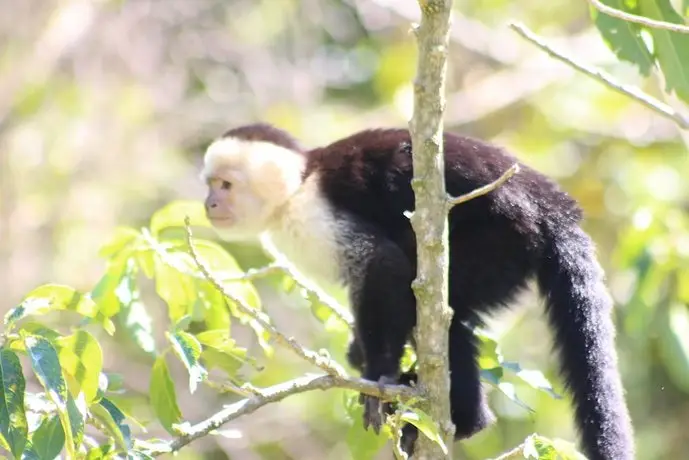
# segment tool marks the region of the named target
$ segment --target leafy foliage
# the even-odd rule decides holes
[[[2,444],[16,458],[51,459],[64,449],[71,457],[108,458],[126,452],[139,459],[170,449],[165,441],[139,438],[131,427],[145,427],[146,423],[136,418],[127,405],[126,383],[103,368],[104,354],[98,339],[100,332],[86,330],[95,324],[108,335],[123,333],[151,362],[148,403],[157,422],[172,436],[184,435],[187,425],[178,402],[179,383],[172,379],[169,358],[175,357],[188,373],[188,391],[193,395],[201,384],[210,383],[210,370],[220,370],[235,389],[241,387],[247,378],[239,373],[245,367],[256,370],[260,368],[255,358],[232,338],[232,319],[251,328],[267,357],[272,351],[267,333],[255,320],[225,298],[199,272],[180,233],[174,231],[189,214],[197,227],[207,226],[199,205],[176,201],[166,206],[152,216],[149,227],[138,230],[121,226],[99,252],[107,261],[106,272],[91,292],[81,293],[68,286],[48,284],[34,290],[14,309],[6,315],[0,370]],[[212,241],[195,238],[194,243],[202,259],[232,294],[257,311],[261,310],[261,300],[252,282],[229,253]],[[502,359],[496,342],[478,330],[484,349],[482,361],[487,379],[504,390],[503,376],[510,373],[536,388],[551,391],[550,385],[538,374],[531,374]],[[362,409],[352,392],[348,392],[345,406],[351,418],[348,439],[352,454],[359,459],[373,458],[392,435],[391,426],[386,426],[381,437],[364,430],[360,421]],[[142,294],[149,279],[159,299],[167,305],[169,323],[165,329],[166,344],[155,343],[156,329]],[[435,422],[413,404],[400,404],[394,420],[414,424],[426,436],[442,444]],[[41,324],[40,316],[55,311],[73,311],[87,320],[73,326],[69,335]],[[334,321],[333,313],[312,290],[301,288],[296,291],[304,298],[312,314],[326,326]],[[19,354],[26,354],[45,393],[27,394]],[[85,435],[86,424],[95,427],[107,441],[95,446]],[[24,402],[27,397],[44,401],[41,411],[28,410]],[[283,274],[279,286],[292,291],[296,285],[289,275]],[[414,365],[414,351],[408,347],[404,361],[405,369]]]
[[[689,35],[645,26],[607,15],[591,7],[592,15],[599,31],[605,42],[619,59],[636,65],[642,75],[649,76],[652,70],[656,69],[661,71],[665,81],[665,89],[669,94],[674,93],[685,102],[689,102]],[[602,0],[602,3],[624,12],[670,23],[685,24],[683,16],[677,12],[670,0]]]

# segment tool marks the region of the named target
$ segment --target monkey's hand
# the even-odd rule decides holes
[[[382,403],[379,398],[369,395],[361,394],[359,398],[359,402],[364,405],[363,423],[364,429],[368,430],[369,426],[371,426],[376,434],[379,434],[382,425],[384,421],[383,414],[387,414],[391,413],[391,407],[389,402]],[[397,377],[381,376],[378,381],[381,391],[385,385],[393,384],[397,384]]]

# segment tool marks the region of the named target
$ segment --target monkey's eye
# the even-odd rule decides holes
[[[228,181],[223,180],[221,183],[221,188],[224,190],[229,190],[231,187],[231,183]]]

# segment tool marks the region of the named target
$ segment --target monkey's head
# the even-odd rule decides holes
[[[239,240],[254,239],[267,229],[276,213],[300,187],[306,158],[301,154],[301,148],[289,135],[268,125],[258,124],[240,127],[227,132],[209,146],[205,153],[201,177],[208,186],[208,192],[205,201],[206,214],[219,236],[227,240]]]

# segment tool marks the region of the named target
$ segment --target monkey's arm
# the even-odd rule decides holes
[[[351,303],[355,313],[355,340],[358,344],[361,362],[356,364],[363,365],[362,376],[367,379],[383,383],[397,383],[399,376],[399,364],[404,350],[404,346],[411,334],[416,320],[415,298],[410,285],[415,275],[412,264],[398,246],[383,236],[368,234],[352,240],[349,246],[351,256],[347,258],[352,263],[348,270]],[[379,411],[380,403],[377,398],[363,396],[365,426],[372,425],[377,433],[382,423],[382,415]],[[366,247],[362,252],[362,241]]]

